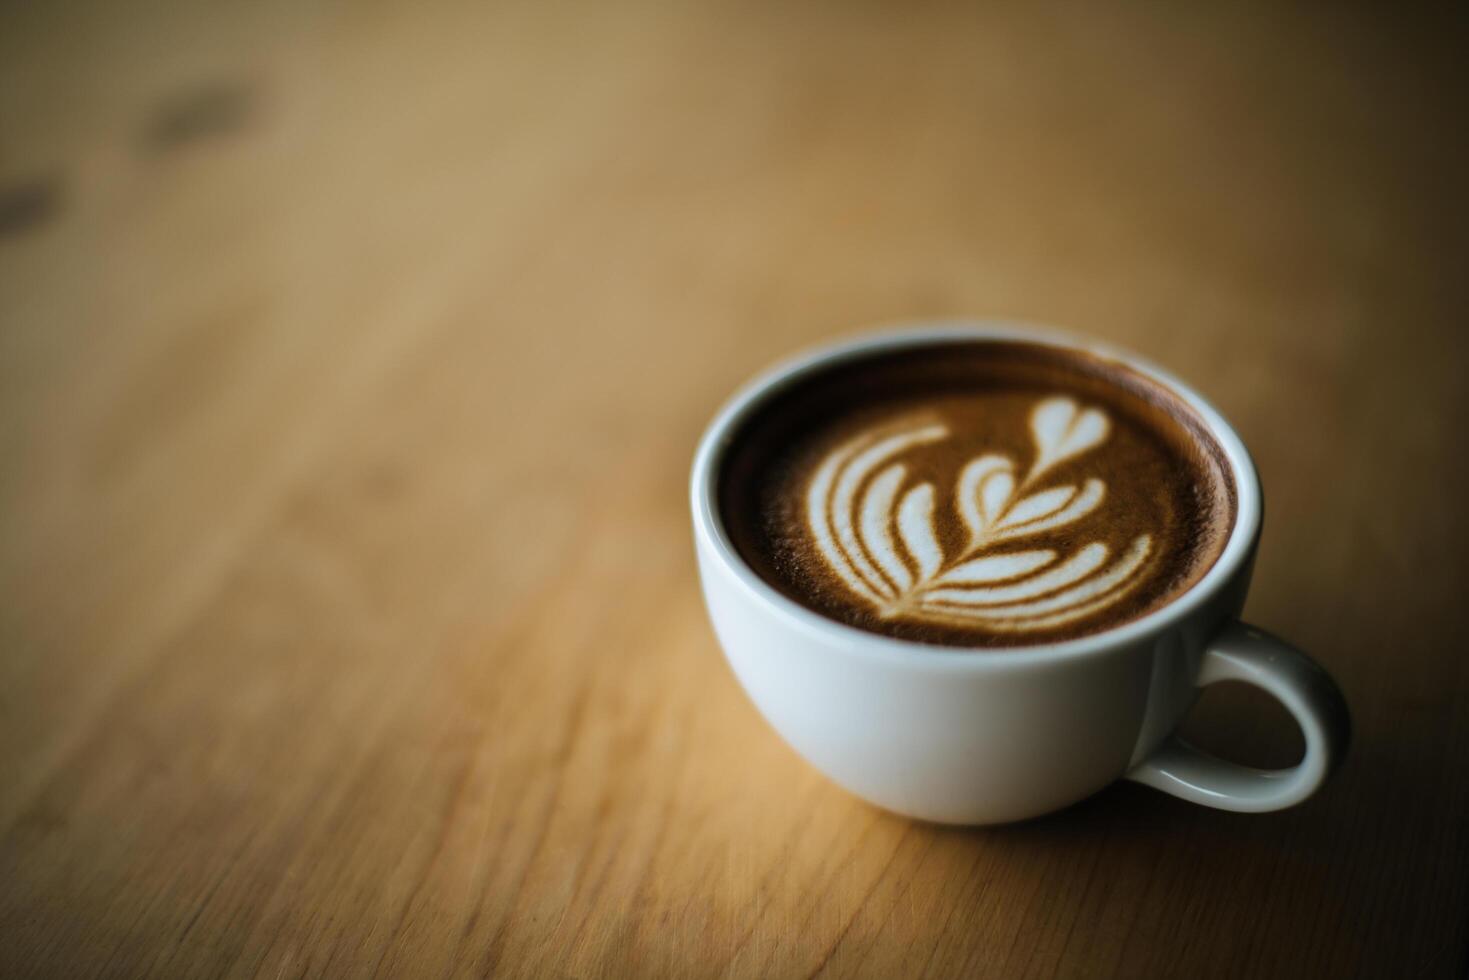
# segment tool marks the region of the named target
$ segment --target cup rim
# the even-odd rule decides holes
[[[717,559],[741,589],[795,629],[842,642],[851,655],[909,666],[967,670],[992,670],[1071,660],[1118,649],[1163,632],[1209,602],[1248,560],[1258,536],[1264,506],[1257,470],[1241,438],[1218,410],[1198,392],[1166,370],[1137,355],[1059,328],[1009,320],[951,320],[889,324],[796,352],[755,376],[733,394],[706,428],[695,453],[690,482],[691,501],[697,546]],[[1196,413],[1225,454],[1236,491],[1236,519],[1222,552],[1202,577],[1170,602],[1145,615],[1087,636],[1053,642],[1010,647],[939,645],[874,633],[830,619],[785,595],[761,577],[738,553],[719,514],[716,476],[735,429],[767,399],[818,372],[870,354],[974,340],[1017,341],[1085,353],[1122,363],[1171,391]]]

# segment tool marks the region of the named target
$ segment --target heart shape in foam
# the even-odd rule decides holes
[[[1027,480],[1033,480],[1046,470],[1101,443],[1109,434],[1109,424],[1105,415],[1096,408],[1080,409],[1076,402],[1063,396],[1045,400],[1033,413],[1030,422],[1038,453]]]

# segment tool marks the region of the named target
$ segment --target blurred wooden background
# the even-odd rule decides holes
[[[1462,20],[1361,10],[860,4],[177,4],[6,5],[0,16],[0,972],[8,976],[633,976],[1308,977],[1463,976],[1469,961],[1469,657],[1464,656],[1466,343],[1465,38]],[[766,729],[724,666],[699,604],[685,504],[685,474],[699,429],[737,382],[792,348],[874,322],[962,313],[1059,322],[1142,352],[1192,380],[1233,418],[1258,457],[1270,505],[1249,616],[1312,651],[1339,679],[1354,709],[1358,741],[1328,790],[1298,810],[1259,818],[1211,812],[1129,785],[1028,825],[971,831],[920,826],[864,807],[806,768]],[[1208,695],[1188,725],[1200,740],[1252,762],[1286,764],[1300,743],[1278,709],[1247,691]]]

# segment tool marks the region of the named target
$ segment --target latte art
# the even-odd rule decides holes
[[[1099,408],[1080,409],[1074,400],[1060,395],[1037,404],[1029,419],[1036,450],[1033,464],[1022,476],[1012,458],[1001,454],[981,454],[964,465],[954,489],[954,504],[969,533],[960,553],[945,556],[935,529],[935,487],[926,481],[903,489],[909,470],[898,458],[908,449],[948,438],[950,430],[938,421],[889,434],[865,433],[835,449],[824,459],[811,482],[806,501],[808,526],[822,556],[853,595],[871,604],[879,617],[982,624],[992,629],[1021,632],[1058,626],[1105,608],[1127,595],[1153,550],[1151,534],[1138,534],[1121,555],[1111,555],[1106,544],[1095,540],[1063,556],[1054,548],[1016,549],[1025,538],[1081,522],[1100,505],[1107,491],[1103,480],[1089,477],[1083,484],[1039,485],[1051,468],[1104,442],[1111,426]]]
[[[960,341],[870,356],[828,367],[773,394],[736,429],[719,478],[719,513],[732,543],[753,571],[784,596],[839,623],[901,639],[977,650],[1061,641],[1105,630],[1158,609],[1186,591],[1217,560],[1234,519],[1233,490],[1222,453],[1189,407],[1157,382],[1089,354],[1018,342]]]

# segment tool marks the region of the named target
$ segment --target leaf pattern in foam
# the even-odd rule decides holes
[[[1067,485],[1037,492],[1017,501],[1005,514],[999,526],[1009,528],[1042,519],[1061,510],[1077,493],[1076,487]]]
[[[943,563],[943,552],[933,530],[934,489],[931,484],[923,483],[907,492],[900,502],[897,522],[900,536],[906,549],[918,566],[921,580],[931,579]]]
[[[906,474],[906,468],[901,462],[889,466],[871,481],[863,499],[860,520],[861,537],[878,567],[887,579],[901,594],[913,586],[912,574],[896,552],[889,529],[890,519],[899,488]]]
[[[1108,420],[1096,409],[1081,410],[1069,397],[1055,396],[1036,405],[1029,423],[1037,448],[1031,471],[1021,480],[1013,460],[993,452],[971,460],[959,473],[954,504],[969,533],[968,546],[946,556],[935,521],[935,488],[927,481],[903,490],[909,467],[891,460],[901,452],[947,437],[947,427],[934,421],[896,432],[864,434],[832,451],[817,469],[807,492],[807,520],[819,551],[847,589],[877,609],[880,617],[911,616],[947,622],[982,622],[995,629],[1021,631],[1063,624],[1110,604],[1134,585],[1152,550],[1150,535],[1138,535],[1129,551],[1108,563],[1108,547],[1099,541],[1088,544],[1063,557],[1054,549],[995,552],[995,546],[1078,521],[1096,509],[1107,494],[1104,482],[1096,478],[1021,494],[1042,472],[1102,442],[1108,434]]]
[[[971,547],[985,535],[999,518],[1013,493],[1015,485],[1013,462],[1007,457],[995,454],[987,454],[970,461],[962,470],[957,483],[956,494],[959,512],[970,533]]]
[[[935,584],[973,585],[1004,581],[1028,575],[1056,560],[1056,552],[1047,548],[973,558],[946,571]]]
[[[1023,537],[1068,524],[1080,519],[1095,509],[1105,497],[1105,485],[1100,479],[1089,478],[1080,493],[1072,493],[1064,506],[1048,513],[1035,515],[1022,521],[1007,519],[1005,526],[992,533],[989,541],[996,542]],[[1011,513],[1011,517],[1020,509],[1018,505]]]

